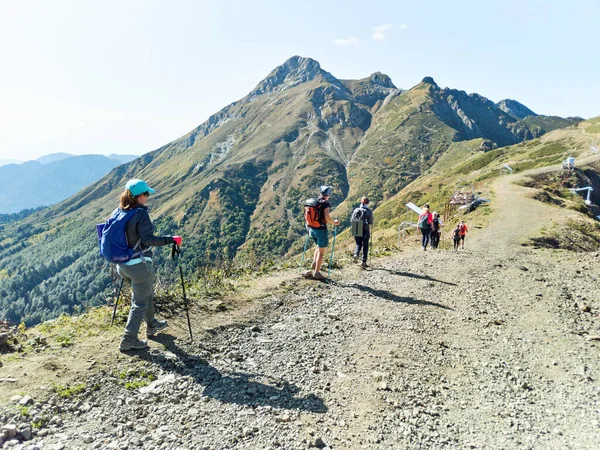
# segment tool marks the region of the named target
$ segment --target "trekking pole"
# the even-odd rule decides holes
[[[369,241],[369,245],[368,262],[372,263],[372,258],[373,246],[372,248],[374,229],[374,225],[373,227],[370,231]]]
[[[328,278],[330,277],[331,271],[332,266],[333,262],[335,247],[336,238],[337,230],[337,226],[334,226],[334,237],[332,246],[332,250],[331,254],[329,267],[328,274]]]
[[[112,317],[111,322],[111,326],[113,326],[116,317],[118,302],[123,285],[124,281],[124,277],[121,277],[121,280],[118,287],[114,305]]]
[[[306,252],[309,240],[309,234],[307,234],[301,261],[300,266],[300,270],[302,270],[304,264],[305,256],[305,252]]]
[[[182,292],[184,304],[184,306],[186,313],[188,326],[190,337],[190,342],[193,342],[193,338],[191,325],[189,313],[188,303],[186,294],[184,280],[182,267],[178,259],[178,263],[182,288]],[[181,253],[180,247],[174,244],[172,248],[172,252],[171,253],[172,259],[175,259],[175,253],[179,258]]]

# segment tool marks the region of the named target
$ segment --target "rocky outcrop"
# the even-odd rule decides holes
[[[537,116],[537,114],[527,107],[519,102],[511,99],[504,99],[496,104],[499,109],[512,116],[518,119],[523,119],[529,116]]]

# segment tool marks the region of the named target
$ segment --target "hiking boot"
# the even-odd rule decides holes
[[[358,255],[354,255],[353,258],[353,263],[357,263],[358,261]]]
[[[303,272],[302,276],[305,278],[310,279],[314,278],[313,277],[312,269],[307,271]]]
[[[147,329],[146,334],[148,338],[154,337],[161,330],[167,327],[168,325],[166,320],[162,321],[155,319],[152,323],[152,324],[147,326]]]
[[[321,281],[326,279],[325,275],[324,277],[320,272],[315,272],[314,276],[313,274],[313,279],[317,280],[321,280]]]
[[[366,263],[368,262],[363,262],[362,261],[361,268],[365,269],[369,267],[370,266]]]
[[[144,349],[148,347],[147,341],[139,340],[137,337],[125,336],[122,339],[119,350],[123,352],[130,351],[140,350]]]

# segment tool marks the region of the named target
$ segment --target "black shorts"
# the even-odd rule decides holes
[[[461,235],[463,236],[460,236],[460,240],[464,241],[465,239],[465,235]]]

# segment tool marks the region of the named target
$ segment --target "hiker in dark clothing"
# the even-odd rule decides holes
[[[441,228],[443,224],[438,212],[433,212],[432,225],[432,230],[430,235],[431,239],[431,249],[438,249],[441,233]]]
[[[360,228],[362,228],[362,235],[354,235],[356,245],[354,253],[354,262],[357,262],[362,249],[362,262],[361,267],[366,268],[368,267],[367,263],[370,239],[371,235],[370,226],[373,225],[373,215],[372,210],[367,206],[370,200],[366,197],[362,197],[360,206],[353,211],[351,222],[358,221],[362,222],[362,227],[356,227],[358,231],[352,234],[360,234]],[[358,222],[357,225],[361,225]]]
[[[423,251],[426,251],[428,243],[429,243],[432,226],[432,215],[429,211],[429,204],[424,205],[422,213],[419,216],[417,225],[422,234],[422,245]]]
[[[304,277],[319,280],[327,279],[320,273],[320,269],[323,262],[325,252],[329,242],[327,224],[330,223],[337,227],[341,221],[332,219],[330,215],[330,205],[328,201],[331,193],[331,187],[327,186],[320,186],[320,195],[316,200],[316,205],[305,208],[305,216],[306,224],[309,235],[316,244],[313,260],[312,269],[315,272],[309,271],[304,273]]]
[[[139,350],[148,346],[146,341],[138,339],[139,329],[143,320],[147,325],[146,337],[152,337],[167,326],[167,322],[156,319],[154,315],[154,292],[155,276],[153,264],[151,247],[168,245],[174,243],[180,246],[182,241],[181,236],[156,236],[149,216],[148,209],[145,205],[150,195],[155,193],[144,180],[135,179],[127,181],[125,190],[120,199],[120,209],[124,211],[132,209],[138,210],[127,223],[125,231],[129,248],[138,250],[127,263],[117,264],[117,273],[130,284],[132,292],[131,307],[124,334],[120,346],[120,351]]]
[[[456,252],[458,250],[461,239],[460,232],[460,225],[457,225],[453,231],[452,233],[452,237],[454,245],[454,251]]]

